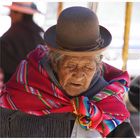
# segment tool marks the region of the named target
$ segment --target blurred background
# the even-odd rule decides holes
[[[39,25],[44,29],[44,31],[48,29],[48,28],[56,23],[59,12],[64,9],[71,6],[81,6],[88,7],[96,11],[97,14],[99,18],[100,25],[102,25],[108,28],[111,33],[113,37],[112,43],[110,45],[108,49],[104,54],[104,61],[116,67],[121,69],[123,64],[122,59],[122,50],[124,42],[124,37],[125,15],[125,2],[98,2],[100,3],[92,2],[62,2],[64,3],[56,2],[49,2],[41,0],[39,1],[35,1],[36,4],[38,8],[43,14],[43,15],[39,14],[35,14],[34,17],[35,22]],[[139,36],[140,30],[140,11],[139,13],[140,6],[140,2],[133,2],[132,10],[131,15],[131,20],[129,38],[129,46],[128,53],[127,70],[132,78],[140,74],[140,34]],[[11,20],[9,16],[9,9],[3,6],[4,5],[11,5],[12,2],[1,0],[0,3],[0,36],[1,36],[10,28],[11,24]]]
[[[132,2],[131,5],[131,10],[126,13],[126,2],[82,2],[84,1],[78,2],[47,2],[47,0],[39,0],[34,2],[37,6],[37,8],[44,14],[35,14],[33,18],[36,23],[41,27],[42,27],[44,31],[46,30],[57,22],[57,18],[61,11],[66,8],[72,6],[82,6],[87,7],[95,11],[99,19],[99,21],[100,25],[104,26],[111,32],[112,36],[112,42],[108,48],[104,53],[104,61],[120,69],[127,70],[130,75],[131,79],[132,79],[140,75],[140,34],[139,36],[140,30],[140,2]],[[12,1],[0,0],[0,37],[10,28],[11,24],[11,20],[9,16],[9,13],[11,11],[7,8],[3,6],[6,5],[11,5]],[[128,99],[127,95],[126,98],[126,102],[128,107],[131,112],[132,116],[131,118],[132,124],[133,124],[137,134],[137,136],[140,136],[140,118],[139,113],[134,106],[132,106]],[[128,33],[129,38],[125,38],[125,28],[129,28]],[[127,39],[128,45],[124,50],[125,45],[124,40]],[[129,23],[126,23],[126,14],[130,19]],[[126,24],[130,24],[130,29],[129,26],[126,27]],[[140,90],[139,93],[140,95]]]

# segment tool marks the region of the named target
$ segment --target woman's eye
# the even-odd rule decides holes
[[[68,68],[72,69],[76,67],[76,65],[69,65]]]
[[[94,68],[89,66],[85,66],[85,69],[88,70],[94,70]]]
[[[70,64],[66,66],[65,67],[71,70],[76,68],[76,65]]]

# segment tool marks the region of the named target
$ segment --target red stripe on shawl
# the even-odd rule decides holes
[[[128,86],[130,82],[130,79],[127,71],[123,72],[123,71],[112,66],[104,62],[102,64],[103,69],[103,73],[102,73],[106,81],[117,80],[123,79],[123,80],[127,81],[126,86]]]
[[[28,74],[28,86],[30,86],[40,91],[42,98],[47,98],[54,101],[58,106],[59,107],[54,107],[50,110],[47,110],[47,108],[45,104],[38,98],[38,96],[33,94],[26,91],[25,86],[26,85],[19,83],[21,82],[16,82],[16,73],[12,76],[11,80],[6,84],[6,90],[2,92],[3,96],[0,99],[3,103],[0,106],[4,106],[6,108],[10,108],[9,104],[7,102],[5,97],[7,96],[11,96],[14,103],[17,107],[20,110],[27,113],[41,116],[42,115],[49,112],[54,113],[73,112],[74,110],[73,106],[69,98],[62,93],[57,87],[55,91],[59,96],[60,97],[56,97],[54,94],[54,89],[52,88],[52,84],[49,79],[49,77],[47,74],[46,76],[42,75],[43,74],[39,72],[39,63],[41,58],[45,55],[45,51],[40,48],[38,48],[29,54],[27,59],[28,65],[28,70],[27,68]],[[95,103],[95,104],[100,111],[104,113],[103,118],[107,120],[107,116],[106,113],[114,114],[117,119],[121,119],[123,121],[128,118],[129,114],[123,103],[118,100],[115,96],[110,96],[100,101]],[[128,75],[127,72],[123,72],[110,66],[111,65],[103,64],[105,65],[105,69],[104,74],[106,80],[108,81],[116,79],[120,80],[122,79],[126,80],[127,83],[128,79]],[[116,116],[116,114],[123,114],[123,116]],[[93,121],[93,125],[92,127],[96,126]],[[103,135],[106,137],[107,133]],[[101,126],[98,128],[101,129]]]
[[[100,101],[95,103],[96,105],[104,111],[104,113],[110,115],[108,114],[112,115],[111,114],[115,116],[119,119],[122,119],[123,116],[117,116],[117,114],[124,114],[122,115],[127,116],[129,117],[130,115],[128,111],[127,110],[126,106],[122,103],[120,103],[120,101],[114,96],[109,96],[106,101],[105,99],[104,99]],[[105,115],[104,118],[105,119],[106,119]]]

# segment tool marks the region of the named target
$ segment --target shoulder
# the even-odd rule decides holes
[[[35,29],[39,31],[42,32],[40,31],[44,32],[42,28],[35,23],[33,21],[33,24],[32,24],[34,28],[37,28]]]
[[[17,37],[17,35],[20,35],[18,37],[20,37],[21,31],[22,30],[24,31],[24,29],[22,29],[22,28],[20,24],[16,23],[17,24],[12,24],[10,28],[4,33],[0,39],[1,41],[5,41],[5,42],[13,40],[16,36]],[[16,39],[17,39],[17,38],[16,38]]]

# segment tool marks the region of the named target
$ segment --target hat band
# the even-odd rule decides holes
[[[67,46],[65,47],[63,43],[59,40],[56,38],[56,43],[58,44],[59,48],[59,49],[64,50],[68,51],[66,50],[73,51],[94,51],[102,48],[104,41],[105,40],[100,37],[102,36],[99,36],[99,38],[95,40],[95,42],[93,44],[85,46],[79,46],[81,47],[77,46],[76,48],[76,45],[74,49],[72,49],[73,47],[74,46],[70,47],[72,46]],[[70,49],[65,49],[66,47],[68,48],[72,48]]]
[[[64,49],[54,48],[53,48],[48,45],[46,46],[52,51],[58,51],[56,52],[64,55],[75,56],[91,56],[99,54],[100,54],[107,48],[103,48],[93,51],[73,51]]]
[[[29,6],[29,4],[19,3],[14,3],[14,5],[15,5],[26,8],[32,8],[33,10],[37,10],[37,8],[32,2]]]

